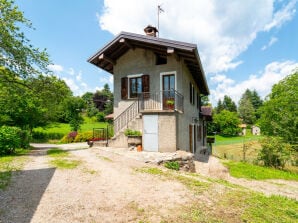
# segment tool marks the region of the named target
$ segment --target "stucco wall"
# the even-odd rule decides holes
[[[176,133],[177,133],[176,126],[176,114],[174,113],[170,113],[172,114],[159,114],[158,121],[159,135],[158,139],[159,137],[159,152],[172,152],[176,151],[176,138],[177,140]]]
[[[137,48],[134,50],[130,50],[117,60],[116,66],[115,64],[114,69],[114,112],[115,118],[121,113],[132,103],[133,99],[121,100],[121,78],[129,75],[146,74],[150,75],[150,91],[152,92],[156,91],[160,91],[160,73],[165,72],[178,70],[179,64],[172,55],[167,58],[167,64],[161,65],[155,65],[155,55],[153,52],[146,50]]]
[[[199,90],[194,81],[191,74],[186,66],[183,62],[181,62],[182,70],[181,75],[179,75],[181,80],[179,83],[181,84],[180,93],[184,94],[184,112],[183,114],[179,114],[177,119],[178,123],[178,142],[177,147],[181,150],[189,151],[189,125],[193,122],[193,118],[198,117],[199,117],[199,112],[197,106],[197,91],[199,94]],[[189,85],[190,81],[193,84],[195,91],[194,97],[195,103],[191,105],[190,100]],[[200,146],[200,142],[197,142],[197,151]]]

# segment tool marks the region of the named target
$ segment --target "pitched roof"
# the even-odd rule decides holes
[[[151,50],[156,53],[165,54],[171,53],[175,53],[178,59],[183,59],[193,77],[200,89],[202,94],[208,95],[209,91],[197,48],[195,44],[188,43],[143,35],[132,33],[122,32],[115,37],[112,41],[107,44],[96,53],[88,59],[88,63],[89,62],[102,69],[103,69],[112,74],[115,73],[113,69],[115,64],[118,59],[130,49],[141,48]]]

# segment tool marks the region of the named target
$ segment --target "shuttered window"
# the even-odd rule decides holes
[[[122,79],[121,77],[121,99],[127,99],[128,97],[128,79],[127,77],[123,77]]]
[[[150,82],[149,75],[141,75],[143,76],[131,77],[127,77],[121,78],[121,99],[135,98],[136,98],[140,95],[138,94],[144,93],[144,98],[146,98],[150,96],[149,94],[150,88]]]

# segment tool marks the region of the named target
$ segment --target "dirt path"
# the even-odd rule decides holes
[[[159,222],[163,217],[168,215],[170,210],[186,203],[191,199],[187,189],[180,183],[173,181],[164,181],[148,174],[137,173],[134,169],[149,165],[132,159],[124,158],[118,155],[98,149],[86,149],[85,144],[62,146],[71,152],[74,159],[81,160],[81,165],[75,169],[67,170],[55,169],[49,165],[49,158],[46,154],[46,150],[52,147],[51,145],[35,145],[39,147],[31,152],[30,156],[30,160],[26,165],[23,171],[14,174],[11,184],[5,191],[0,191],[0,222],[26,223],[27,222],[37,223],[42,222],[137,222],[142,221]]]

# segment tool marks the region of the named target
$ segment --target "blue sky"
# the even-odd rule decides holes
[[[298,67],[298,0],[248,0],[244,1],[230,0],[186,0],[182,1],[166,0],[128,0],[124,1],[110,0],[62,0],[17,0],[16,3],[24,14],[33,24],[34,30],[23,30],[34,46],[41,48],[46,48],[51,58],[52,64],[49,68],[69,85],[75,95],[80,95],[88,91],[94,92],[107,83],[112,87],[113,76],[86,62],[88,58],[122,31],[133,32],[143,34],[143,28],[149,24],[157,25],[157,5],[161,4],[164,11],[160,16],[160,37],[193,43],[197,44],[211,93],[210,100],[214,104],[226,94],[230,96],[237,102],[246,88],[255,89],[263,98],[269,93],[272,85],[276,83]]]

